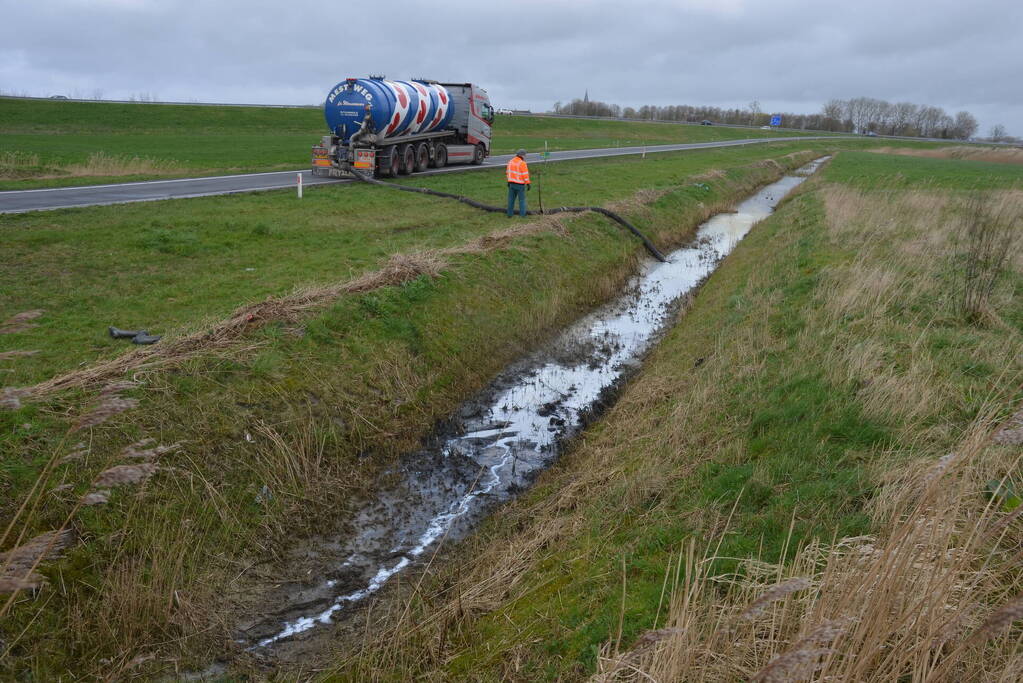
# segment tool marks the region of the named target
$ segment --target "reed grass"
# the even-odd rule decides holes
[[[932,148],[890,147],[883,147],[871,150],[876,153],[915,156],[930,158],[954,159],[1002,163],[1019,164],[1023,163],[1023,149],[1016,147],[985,147],[973,145],[969,146],[963,145],[959,146]]]

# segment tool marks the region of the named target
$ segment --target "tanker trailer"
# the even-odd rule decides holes
[[[471,83],[442,83],[426,80],[396,81],[372,77],[368,78],[349,78],[337,84],[329,93],[324,104],[324,115],[330,134],[323,136],[319,144],[312,147],[312,170],[315,175],[350,178],[353,169],[384,177],[392,177],[458,163],[481,164],[490,153],[491,127],[494,116],[486,91]]]

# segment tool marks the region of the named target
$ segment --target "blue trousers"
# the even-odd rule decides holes
[[[525,218],[527,209],[526,206],[526,184],[521,184],[508,182],[508,199],[507,214],[510,218],[514,212],[514,205],[517,198],[519,205],[519,215]]]

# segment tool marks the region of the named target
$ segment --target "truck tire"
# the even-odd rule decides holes
[[[482,144],[477,144],[474,150],[473,159],[471,163],[474,165],[478,165],[482,164],[486,156],[486,150]]]
[[[436,168],[442,168],[447,165],[448,157],[447,146],[443,143],[438,143],[435,147],[434,159],[431,165]]]
[[[381,177],[395,177],[399,174],[400,168],[400,160],[397,148],[393,146],[386,148],[386,153],[379,156],[380,162],[380,173]]]
[[[415,172],[421,172],[427,170],[429,166],[429,149],[426,143],[420,143],[415,146]]]
[[[415,148],[410,144],[404,144],[398,148],[401,161],[399,171],[400,174],[405,175],[411,174],[414,170],[415,166]]]

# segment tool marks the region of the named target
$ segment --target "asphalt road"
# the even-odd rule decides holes
[[[290,171],[150,181],[103,185],[0,192],[0,213],[17,213],[56,209],[187,198],[291,188],[295,188],[299,173],[306,189],[320,185],[356,182],[349,179],[332,179],[313,176],[310,170]],[[834,140],[838,136],[800,136],[745,139],[713,142],[550,152],[549,162],[720,147],[726,147],[775,142],[827,139]],[[418,176],[502,167],[511,159],[512,154],[489,157],[481,166],[457,165],[416,174]],[[539,154],[528,154],[527,161],[534,162],[539,160]]]

